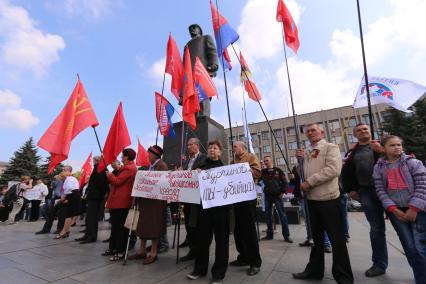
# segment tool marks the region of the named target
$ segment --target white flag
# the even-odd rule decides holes
[[[243,107],[242,112],[243,124],[245,140],[247,140],[249,148],[249,153],[254,153],[254,151],[252,143],[252,139],[249,127],[247,121],[245,119],[244,109]]]
[[[426,93],[426,87],[410,81],[406,80],[390,78],[373,77],[369,76],[369,88],[371,105],[379,104],[383,103],[391,106],[394,108],[404,112],[411,112],[408,108],[414,104],[422,95]],[[353,108],[359,108],[368,106],[364,76],[357,92],[355,100],[353,104]]]

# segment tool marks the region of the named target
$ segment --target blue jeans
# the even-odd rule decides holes
[[[372,250],[372,259],[373,265],[385,271],[388,265],[388,257],[385,231],[384,210],[380,201],[377,196],[374,188],[364,188],[359,190],[359,195],[366,218],[370,225],[370,238]]]
[[[272,209],[274,203],[279,216],[280,221],[282,229],[282,234],[285,238],[289,236],[290,236],[287,217],[284,210],[284,206],[282,198],[278,196],[265,195],[265,207],[267,226],[267,237],[272,238],[273,238],[272,213],[273,215]]]
[[[309,215],[305,207],[305,203],[307,202],[305,198],[302,198],[300,205],[301,205],[301,210],[303,215],[305,219],[305,223],[306,233],[307,234],[306,237],[307,240],[312,240],[312,234],[310,229],[309,220]]]
[[[389,213],[389,218],[394,228],[398,235],[404,250],[407,259],[409,263],[413,270],[416,283],[425,283],[426,279],[426,212],[419,212],[415,222],[410,222],[406,223],[401,221],[397,219],[395,215]]]

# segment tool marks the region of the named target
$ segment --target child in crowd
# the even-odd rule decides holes
[[[403,153],[403,142],[401,138],[397,136],[390,135],[382,138],[381,144],[384,148],[385,156],[379,159],[375,166],[373,175],[377,194],[388,214],[391,222],[398,235],[409,263],[413,270],[416,283],[426,283],[426,215],[425,211],[426,203],[426,169],[421,161]]]

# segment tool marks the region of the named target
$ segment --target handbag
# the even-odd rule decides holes
[[[138,224],[139,214],[140,213],[139,210],[132,208],[130,208],[125,221],[124,227],[130,230],[135,231],[136,231],[136,229]],[[132,223],[133,220],[133,225]]]

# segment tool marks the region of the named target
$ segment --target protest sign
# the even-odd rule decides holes
[[[24,195],[26,199],[30,201],[34,200],[38,200],[40,196],[40,191],[38,190],[31,189],[26,191],[25,191]]]
[[[232,165],[214,168],[202,171],[198,175],[202,204],[204,209],[241,202],[241,201],[252,200],[256,199],[257,193],[256,186],[253,180],[252,174],[248,163],[241,163]]]
[[[182,202],[199,204],[200,202],[199,184],[197,175],[197,171],[138,171],[135,180],[132,191],[132,196],[153,199],[165,200],[171,202]]]

